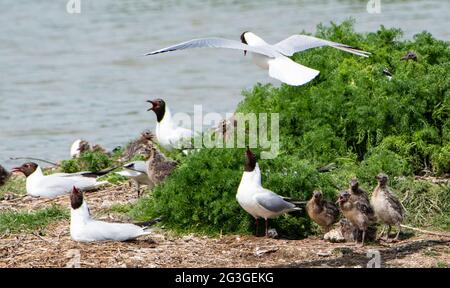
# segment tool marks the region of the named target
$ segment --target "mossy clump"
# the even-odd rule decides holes
[[[58,205],[53,205],[50,207],[34,211],[14,211],[8,210],[0,212],[0,234],[18,233],[24,231],[28,232],[37,230],[45,228],[51,222],[69,218],[69,214],[67,210]]]
[[[67,173],[73,173],[83,171],[99,171],[103,169],[109,168],[113,165],[114,161],[110,156],[102,152],[96,151],[95,152],[91,151],[88,151],[83,153],[77,158],[66,160],[61,161],[61,171]]]
[[[449,158],[450,132],[450,51],[448,43],[434,38],[427,32],[418,33],[413,40],[401,40],[401,30],[382,28],[373,33],[363,34],[354,32],[351,20],[339,25],[319,26],[316,36],[354,46],[373,53],[370,58],[363,58],[328,47],[313,49],[294,55],[293,59],[302,64],[321,71],[320,75],[308,84],[297,87],[285,85],[278,87],[257,84],[252,90],[243,92],[245,99],[238,105],[237,112],[250,113],[279,113],[280,127],[280,152],[276,159],[259,161],[262,172],[263,186],[281,195],[303,200],[310,198],[314,189],[321,189],[329,200],[334,200],[339,190],[347,188],[349,179],[357,175],[362,187],[371,192],[376,184],[374,176],[382,171],[390,175],[394,189],[398,189],[403,197],[408,185],[416,185],[410,176],[403,185],[393,180],[399,177],[426,174],[442,175],[450,172]],[[164,214],[166,226],[175,230],[208,233],[252,233],[254,229],[253,219],[239,207],[235,197],[241,176],[244,160],[244,149],[205,149],[181,159],[179,167],[164,184],[155,188],[152,195],[141,200],[129,213],[143,220]],[[426,212],[427,207],[414,200],[415,195],[409,194],[404,202],[410,213],[415,213],[414,209],[419,209],[426,220],[414,219],[413,215],[407,218],[412,223],[428,223],[445,211],[448,200],[445,188],[432,188],[429,193],[439,193],[439,199],[427,194],[421,199],[439,200],[435,212]],[[311,231],[309,220],[303,215],[277,217],[271,224],[285,235],[296,237],[307,236]],[[335,162],[338,168],[328,173],[319,173],[316,168]],[[417,55],[417,61],[400,59],[410,50]],[[389,80],[382,72],[386,68],[394,75]]]

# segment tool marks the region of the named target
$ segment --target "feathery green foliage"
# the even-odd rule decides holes
[[[349,179],[356,176],[360,179],[361,186],[371,192],[376,184],[374,176],[383,170],[393,179],[397,176],[407,176],[425,172],[439,175],[450,172],[450,91],[450,50],[446,42],[437,40],[425,32],[416,35],[413,40],[400,40],[401,30],[382,27],[374,33],[362,34],[354,32],[351,20],[340,25],[318,26],[317,36],[326,39],[355,46],[373,53],[370,58],[363,58],[328,47],[313,49],[294,55],[293,60],[322,72],[311,83],[298,87],[283,85],[279,87],[257,84],[252,90],[244,92],[245,99],[239,104],[237,112],[250,113],[280,113],[280,154],[275,159],[259,161],[262,172],[263,186],[281,195],[305,200],[310,197],[314,189],[322,189],[326,198],[335,200],[338,191],[347,188]],[[193,231],[205,233],[251,233],[254,228],[253,219],[240,208],[234,198],[241,178],[244,159],[244,149],[204,149],[182,159],[178,168],[164,184],[155,188],[152,195],[141,200],[131,211],[131,215],[144,220],[154,216],[165,215],[165,226],[182,231]],[[426,224],[448,210],[448,188],[432,186],[423,196],[416,199],[416,195],[408,195],[404,204],[411,214],[407,219],[412,223]],[[301,238],[311,232],[310,220],[300,214],[293,217],[285,215],[273,221],[273,225],[280,234]],[[394,189],[399,189],[402,197],[408,191],[421,191],[413,179],[409,178],[405,183],[392,181]],[[334,162],[338,168],[328,173],[317,173],[316,168]],[[400,59],[409,51],[416,53],[418,59],[406,61]],[[394,75],[390,81],[383,73],[385,67]],[[431,201],[437,205],[430,207],[420,201]],[[448,218],[443,217],[440,223],[448,223]]]
[[[93,152],[89,151],[83,153],[77,158],[66,160],[61,161],[61,168],[62,172],[69,173],[73,173],[81,171],[98,171],[107,168],[111,167],[113,163],[113,159],[104,153],[100,152]]]

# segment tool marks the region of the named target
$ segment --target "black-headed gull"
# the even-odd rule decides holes
[[[236,196],[237,201],[243,209],[255,218],[256,222],[256,231],[258,231],[258,218],[265,218],[265,233],[268,237],[268,219],[273,218],[285,213],[297,210],[302,210],[291,203],[285,200],[289,198],[282,197],[271,191],[262,187],[261,182],[261,172],[255,156],[247,146],[245,166],[244,170],[238,189]]]
[[[26,182],[26,186],[27,194],[35,197],[52,198],[71,192],[73,185],[84,191],[91,190],[109,182],[106,181],[97,181],[97,177],[105,174],[111,171],[112,169],[96,172],[61,173],[57,173],[49,175],[44,175],[40,166],[32,162],[28,162],[19,167],[13,168],[13,172],[21,172],[27,177]]]
[[[190,145],[189,139],[193,137],[194,134],[192,130],[177,126],[173,120],[172,115],[168,106],[163,99],[156,99],[146,101],[153,105],[147,111],[153,111],[156,115],[157,119],[156,130],[156,136],[159,144],[167,150],[171,151],[174,149],[183,149],[183,144]]]
[[[166,52],[185,49],[207,47],[236,49],[244,51],[245,56],[247,51],[252,52],[254,63],[260,67],[269,70],[269,76],[279,80],[284,83],[294,86],[299,86],[309,82],[317,76],[320,72],[297,63],[286,57],[291,56],[295,53],[318,47],[328,46],[364,57],[368,57],[370,53],[355,48],[350,46],[306,35],[294,35],[280,42],[273,45],[269,44],[252,32],[247,31],[241,34],[241,42],[220,38],[206,38],[194,39],[145,54],[146,55],[153,55]]]
[[[150,186],[150,188],[154,186],[152,182],[149,178],[147,174],[147,172],[148,162],[144,161],[133,161],[122,166],[124,170],[115,173],[132,179],[133,179],[136,184],[138,197],[140,197],[140,185],[146,185]]]
[[[152,225],[160,221],[159,217],[154,220],[139,224],[142,226],[126,223],[111,223],[95,220],[91,218],[87,202],[83,198],[83,192],[79,190],[74,186],[70,195],[71,205],[70,236],[73,240],[82,242],[103,241],[122,241],[131,240],[144,235],[148,235],[152,232],[146,230]]]

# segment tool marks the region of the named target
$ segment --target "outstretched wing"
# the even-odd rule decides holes
[[[364,57],[368,57],[372,53],[363,51],[353,47],[347,45],[318,38],[312,36],[304,35],[294,35],[272,46],[277,50],[277,51],[287,56],[292,56],[294,53],[302,51],[313,48],[325,46],[330,46],[337,49],[354,54]]]
[[[168,52],[172,51],[188,49],[197,48],[224,48],[241,50],[245,50],[256,53],[265,55],[271,57],[275,57],[280,54],[273,50],[268,47],[258,46],[250,46],[245,44],[238,41],[225,39],[221,38],[201,38],[199,39],[194,39],[161,49],[153,51],[149,53],[145,54],[145,56]]]

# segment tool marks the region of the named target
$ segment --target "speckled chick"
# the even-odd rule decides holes
[[[371,199],[371,203],[374,209],[376,215],[379,221],[388,226],[388,231],[386,237],[387,240],[391,229],[391,225],[395,225],[398,227],[398,231],[394,240],[398,240],[399,235],[401,230],[401,224],[403,220],[404,216],[404,211],[403,207],[397,198],[393,194],[388,185],[388,177],[385,173],[381,173],[375,177],[379,183],[374,190]],[[380,236],[382,236],[382,232]]]
[[[310,218],[316,223],[321,226],[325,233],[329,231],[334,223],[338,220],[339,214],[339,209],[335,204],[324,199],[323,198],[322,192],[318,191],[314,191],[311,199],[307,202],[306,207],[307,212]]]
[[[351,194],[346,191],[341,192],[338,200],[339,206],[345,217],[356,227],[362,232],[362,239],[361,246],[363,246],[366,232],[369,226],[376,221],[376,219],[372,208],[361,202],[351,200]]]
[[[363,201],[364,204],[370,205],[369,197],[368,196],[366,191],[359,187],[359,182],[357,178],[352,178],[349,184],[349,188],[348,191],[351,195],[351,200],[354,201]]]
[[[177,162],[166,158],[156,147],[152,147],[150,151],[150,156],[148,160],[147,174],[152,183],[156,185],[164,181],[173,171],[177,167]]]

